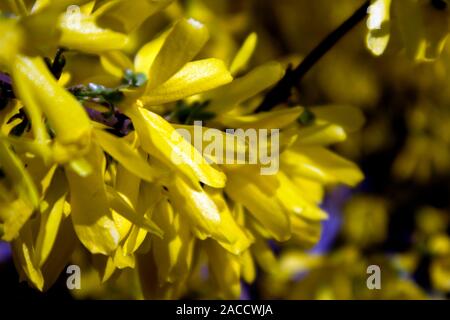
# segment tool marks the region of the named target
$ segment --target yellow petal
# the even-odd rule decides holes
[[[291,172],[298,174],[307,178],[319,181],[323,183],[344,183],[353,186],[359,183],[363,178],[363,174],[355,164],[321,147],[303,146],[296,148],[295,152],[289,150],[284,152],[281,157],[283,163],[290,167]]]
[[[82,6],[89,2],[92,2],[92,0],[60,0],[56,1],[52,0],[36,0],[33,5],[32,10],[33,13],[36,13],[46,8],[50,7],[56,10],[64,11],[65,10],[71,5],[73,5]]]
[[[343,128],[337,125],[331,124],[325,124],[321,125],[314,125],[309,127],[298,129],[298,138],[296,144],[301,145],[319,145],[324,146],[335,143],[341,142],[346,140],[347,136]]]
[[[24,200],[26,204],[32,208],[37,208],[39,200],[39,195],[36,187],[30,175],[19,158],[11,149],[4,139],[0,135],[0,164],[6,176],[10,181],[14,189],[19,197]]]
[[[321,203],[324,195],[324,186],[320,183],[316,181],[297,176],[286,170],[286,173],[297,187],[297,188],[301,190],[304,196],[308,200],[313,203]],[[284,169],[283,167],[283,171],[285,171]]]
[[[241,241],[245,242],[245,237],[239,227],[234,220],[229,211],[217,205],[211,197],[205,191],[193,189],[183,179],[178,177],[174,177],[173,182],[169,187],[169,194],[171,202],[176,210],[187,217],[194,229],[196,235],[201,239],[211,237],[218,241],[227,244],[231,249],[233,244],[239,244],[235,250],[241,249]],[[243,243],[242,246],[245,248],[247,244]]]
[[[110,256],[94,255],[92,257],[92,265],[98,273],[99,277],[100,277],[101,283],[104,283],[110,279],[113,275],[116,270],[116,266],[115,266],[113,257]]]
[[[167,200],[161,200],[158,205],[153,216],[156,222],[164,231],[164,236],[162,239],[158,238],[152,238],[152,249],[155,259],[160,267],[158,269],[158,276],[160,284],[167,282],[174,282],[186,277],[190,270],[193,256],[194,242],[194,238],[188,227],[186,229],[187,221],[183,216],[175,212],[170,204]]]
[[[149,105],[159,105],[175,101],[222,86],[232,81],[232,78],[223,62],[217,59],[212,58],[210,59],[200,60],[188,63],[172,77],[168,81],[152,90],[149,90],[141,99],[144,104]]]
[[[0,32],[2,35],[0,38],[0,66],[8,71],[11,66],[15,57],[19,52],[24,44],[26,38],[24,30],[19,26],[16,20],[8,19],[0,19]]]
[[[244,170],[227,170],[228,181],[225,189],[228,196],[236,202],[240,202],[247,208],[254,218],[262,224],[266,228],[268,233],[274,238],[279,241],[284,241],[290,238],[290,221],[288,216],[284,209],[273,195],[272,196],[264,192],[259,185],[253,183],[249,180],[249,176],[245,174]]]
[[[261,129],[259,128],[270,129],[282,129],[296,121],[298,117],[302,114],[304,108],[300,107],[295,107],[269,112],[262,112],[257,114],[253,114],[244,116],[240,116],[225,114],[219,116],[213,121],[221,123],[224,126],[228,128],[240,128],[245,129],[250,128]]]
[[[151,251],[146,254],[137,256],[137,266],[142,293],[145,299],[156,299],[160,300],[165,299],[175,299],[179,298],[184,291],[186,291],[186,281],[180,281],[174,284],[166,282],[164,285],[161,285],[158,280],[158,266]]]
[[[292,236],[290,240],[294,244],[303,248],[309,249],[318,243],[321,237],[322,225],[321,221],[315,221],[309,220],[299,216],[291,216]]]
[[[103,155],[98,147],[93,145],[86,158],[93,167],[93,171],[88,177],[81,177],[71,170],[66,168],[66,175],[69,181],[70,193],[71,215],[75,230],[78,237],[83,244],[90,252],[94,254],[98,253],[107,255],[116,249],[120,239],[120,235],[112,218],[106,193],[104,181],[102,175],[102,162]]]
[[[0,10],[4,10],[9,13],[13,13],[18,16],[22,16],[27,15],[27,9],[24,2],[23,1],[13,0],[9,0],[7,1],[3,1],[3,2],[0,6]]]
[[[421,16],[421,9],[418,1],[407,0],[399,4],[398,1],[392,1],[392,7],[393,13],[396,17],[400,36],[406,49],[406,54],[412,59],[420,59],[424,57],[426,47],[426,43],[423,41],[424,33],[423,22]]]
[[[237,225],[237,220],[231,213],[220,189],[216,189],[209,187],[205,187],[205,191],[209,197],[213,200],[217,207],[220,212],[222,221],[224,225],[230,227],[230,234],[233,234],[234,238],[229,237],[227,242],[221,241],[219,239],[218,243],[224,248],[233,254],[238,255],[245,251],[250,246],[251,242],[250,240],[241,228]]]
[[[43,54],[52,54],[56,51],[61,32],[58,27],[58,19],[61,13],[59,8],[48,7],[32,14],[21,17],[20,24],[24,29],[26,33],[26,38],[27,48],[33,52]]]
[[[141,179],[136,176],[119,164],[118,163],[115,175],[115,182],[114,187],[115,191],[121,195],[127,203],[127,204],[133,208],[136,208],[138,200],[139,195],[139,191],[141,183]],[[132,229],[133,225],[130,221],[118,213],[113,211],[113,217],[121,235],[121,239],[125,239],[129,234],[131,229]]]
[[[447,255],[447,258],[443,257],[443,258],[433,260],[430,267],[431,280],[436,290],[440,290],[442,292],[446,292],[450,291],[450,284],[448,279],[450,278],[450,261]]]
[[[39,268],[35,253],[35,249],[33,245],[33,241],[32,228],[31,223],[29,223],[21,230],[20,235],[12,244],[13,255],[16,265],[20,266],[23,272],[26,276],[29,282],[35,287],[39,290],[42,291],[44,287],[44,281],[42,273]]]
[[[0,201],[7,203],[10,202],[15,201],[13,200],[17,197],[13,192],[10,187],[10,183],[4,179],[0,179]],[[2,217],[1,214],[0,217]]]
[[[205,248],[208,258],[209,269],[214,280],[217,285],[220,298],[227,299],[235,299],[239,298],[241,290],[240,281],[241,268],[240,264],[239,257],[228,252],[220,247],[213,241],[207,240],[205,243]]]
[[[16,137],[11,135],[4,138],[14,149],[17,153],[21,154],[30,153],[35,156],[39,157],[45,164],[49,164],[52,160],[53,155],[50,148],[46,145],[44,145],[33,139],[29,139],[24,137]]]
[[[254,69],[243,77],[235,79],[233,82],[228,85],[224,86],[205,95],[205,100],[212,100],[207,109],[215,112],[224,113],[230,110],[242,102],[256,95],[279,81],[284,76],[284,71],[282,67],[279,63],[271,62],[258,67]]]
[[[428,61],[436,59],[443,50],[450,31],[450,17],[447,10],[438,10],[427,1],[414,1],[411,0],[400,3],[392,1],[392,14],[395,18],[392,21],[398,31],[408,57],[417,61]]]
[[[279,261],[279,274],[277,275],[283,279],[289,280],[291,279],[300,273],[316,270],[324,265],[325,261],[328,257],[320,255],[312,255],[307,252],[300,250],[291,249],[283,252],[278,259]]]
[[[32,178],[35,184],[38,189],[38,192],[41,196],[41,200],[45,196],[50,185],[52,181],[57,165],[47,165],[43,160],[36,156],[28,155],[30,154],[26,154],[21,158],[28,172]]]
[[[148,232],[144,229],[139,228],[138,226],[134,225],[131,230],[128,237],[127,237],[123,246],[123,253],[126,255],[131,255],[137,251],[143,244],[148,234]]]
[[[117,77],[112,75],[110,71],[101,64],[101,57],[90,55],[84,55],[74,52],[69,51],[64,54],[67,62],[64,71],[70,75],[70,80],[69,85],[75,85],[82,84],[87,85],[90,83],[100,84],[110,88],[119,85]],[[101,56],[108,53],[109,52],[102,52]],[[89,104],[89,106],[97,106],[94,104]],[[107,61],[113,63],[110,58]]]
[[[187,63],[195,57],[206,42],[209,36],[207,28],[199,22],[193,19],[186,20],[182,19],[175,24],[169,32],[165,35],[165,39],[148,71],[148,75],[147,92],[149,93],[153,89],[164,83],[173,76]]]
[[[100,61],[104,69],[111,74],[118,78],[122,78],[124,74],[124,71],[128,69],[133,71],[133,64],[130,60],[125,54],[120,51],[110,51],[103,53],[100,57]]]
[[[124,34],[101,28],[96,24],[93,16],[89,16],[80,11],[75,10],[66,12],[62,17],[60,23],[60,27],[62,34],[60,41],[60,46],[66,47],[72,49],[94,54],[114,50],[120,50],[125,46],[129,38]]]
[[[216,205],[213,201],[202,189],[198,190],[191,188],[182,178],[174,176],[171,186],[169,188],[170,192],[169,194],[171,202],[176,210],[187,217],[195,229],[196,234],[202,239],[212,236],[218,239],[225,241],[227,236],[220,228],[221,224],[221,218],[220,213]]]
[[[236,135],[219,130],[214,128],[196,125],[183,125],[173,124],[174,128],[178,130],[186,130],[190,135],[190,137],[201,137],[203,148],[197,148],[197,150],[201,152],[205,158],[217,164],[224,162],[223,158],[227,155],[233,156],[233,159],[245,159],[248,149],[245,139],[243,139]],[[195,144],[194,142],[194,147],[198,147]],[[217,149],[215,147],[217,143]]]
[[[389,42],[390,38],[390,18],[391,0],[373,0],[368,12],[369,12],[369,16],[367,21],[367,25],[369,30],[366,41],[368,47],[373,54],[377,56],[381,55],[385,50]]]
[[[166,39],[171,30],[167,30],[167,31],[161,34],[161,35],[142,46],[137,53],[134,60],[134,66],[136,71],[148,75],[150,68],[154,62]]]
[[[11,101],[3,108],[5,109],[0,110],[0,137],[1,135],[6,136],[8,136],[12,129],[17,125],[22,122],[19,118],[14,120],[12,118],[16,113],[17,115],[22,107],[21,103],[19,101],[15,100],[16,101]]]
[[[122,196],[111,187],[107,186],[107,195],[110,206],[112,208],[118,213],[133,223],[149,232],[154,234],[160,237],[163,237],[163,231],[152,221],[143,216],[138,214],[132,206],[127,202],[123,196]]]
[[[224,186],[226,178],[224,174],[210,166],[197,150],[180,135],[170,124],[157,114],[142,108],[126,109],[126,114],[131,118],[136,128],[143,149],[147,152],[178,172],[182,172],[187,177],[191,180],[194,185],[199,181],[211,186],[219,188]]]
[[[76,173],[80,176],[82,177],[86,177],[90,175],[91,174],[93,169],[91,165],[85,158],[81,157],[70,161],[69,163],[69,167]]]
[[[139,27],[147,18],[168,6],[174,0],[162,0],[158,1],[146,0],[135,0],[131,2],[128,0],[115,0],[111,1],[106,1],[96,10],[95,15],[97,19],[97,23],[102,26],[109,26],[121,32],[129,33]]]
[[[67,187],[63,173],[58,172],[53,179],[53,182],[49,189],[47,198],[45,199],[46,207],[41,213],[40,220],[40,226],[36,242],[36,250],[38,262],[40,267],[45,263],[51,252],[54,246],[63,216],[63,211],[67,193]]]
[[[288,211],[307,219],[314,221],[318,221],[326,219],[329,216],[323,211],[314,203],[312,203],[305,199],[301,191],[286,175],[283,171],[279,171],[276,176],[279,182],[279,186],[277,189],[276,196],[280,201],[283,207],[285,207]]]
[[[2,240],[11,241],[19,235],[19,233],[23,226],[29,219],[33,213],[33,209],[25,203],[24,203],[22,199],[16,199],[18,200],[8,201],[2,204],[0,201],[0,219],[3,224],[3,231]]]
[[[84,109],[73,96],[60,86],[49,71],[42,59],[38,58],[31,58],[23,56],[18,56],[14,65],[13,74],[14,84],[17,94],[23,102],[27,111],[31,109],[41,110],[47,116],[51,126],[54,130],[58,141],[66,145],[70,144],[80,149],[85,148],[89,142],[91,127],[89,117]]]
[[[275,256],[273,252],[268,244],[266,240],[260,237],[257,237],[255,243],[251,248],[251,250],[259,266],[266,272],[270,274],[276,274],[278,271],[278,264]]]
[[[257,45],[258,37],[256,33],[251,33],[246,39],[236,55],[230,67],[230,71],[233,76],[244,70],[247,67],[248,63],[252,56]]]
[[[121,189],[119,184],[116,185],[117,190],[124,196],[128,198],[131,204],[134,204],[137,212],[144,215],[149,219],[155,220],[153,218],[153,213],[156,207],[156,206],[163,197],[162,188],[158,183],[148,183],[141,181],[139,190],[136,190],[138,193],[130,192],[130,187],[125,190]],[[143,229],[136,225],[133,225],[128,237],[126,239],[123,247],[124,253],[130,255],[137,251],[142,247],[145,252],[145,243],[144,241],[148,233],[147,230]],[[162,230],[163,234],[166,230]],[[156,225],[161,228],[159,224]],[[135,200],[132,199],[136,196]]]
[[[249,284],[253,283],[255,281],[256,275],[256,269],[251,252],[250,250],[246,250],[240,257],[241,268],[242,276],[243,280]]]
[[[154,180],[159,174],[155,169],[150,166],[142,155],[122,138],[119,138],[102,130],[95,129],[95,134],[96,140],[102,148],[104,150],[127,169],[138,177],[150,182]]]
[[[348,106],[334,106],[324,106],[314,107],[310,109],[316,116],[318,120],[322,120],[331,124],[335,124],[343,127],[346,131],[350,132],[354,132],[360,130],[363,126],[365,122],[364,116],[362,112],[359,108]]]
[[[425,35],[426,49],[422,60],[427,61],[433,60],[439,57],[442,52],[443,51],[449,37],[450,29],[450,16],[447,11],[439,11],[425,3],[421,9],[424,23],[424,31]]]
[[[130,268],[134,269],[135,267],[135,256],[132,254],[129,255],[125,253],[121,246],[119,246],[115,252],[113,258],[113,263],[116,268],[121,269]]]
[[[77,238],[70,217],[64,216],[59,224],[59,228],[54,241],[55,244],[64,244],[62,245],[54,245],[48,256],[45,263],[41,267],[42,273],[44,277],[44,289],[47,290],[56,282],[61,273],[69,263],[73,252],[78,244]]]

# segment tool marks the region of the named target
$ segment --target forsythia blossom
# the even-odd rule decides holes
[[[0,227],[2,239],[12,243],[15,263],[21,278],[40,290],[48,290],[68,263],[84,255],[90,257],[90,266],[98,272],[102,282],[114,279],[118,274],[132,270],[144,298],[178,298],[190,290],[196,290],[205,276],[202,267],[207,266],[208,280],[215,289],[215,296],[222,298],[238,298],[241,290],[241,280],[251,284],[255,279],[257,267],[270,272],[276,260],[268,241],[287,242],[299,248],[310,248],[320,239],[321,223],[328,215],[319,208],[326,185],[342,183],[355,187],[363,177],[357,166],[329,150],[328,146],[346,139],[346,132],[359,130],[364,120],[358,109],[345,106],[324,106],[312,108],[279,106],[268,112],[255,113],[263,92],[281,79],[285,72],[279,63],[269,62],[246,73],[246,68],[256,44],[257,35],[251,34],[229,64],[217,58],[204,58],[201,51],[210,37],[207,28],[195,19],[179,19],[164,31],[130,53],[130,44],[144,21],[172,4],[170,0],[60,1],[46,0],[28,1],[14,0],[1,4],[0,39],[1,102],[0,108]],[[226,139],[234,136],[225,129],[279,129],[279,170],[273,175],[260,175],[260,164],[233,164],[214,161],[214,155],[205,155],[179,133],[180,128],[192,133],[196,128],[193,120],[201,120],[220,137]],[[231,153],[247,153],[252,145],[242,141]],[[230,152],[228,143],[222,153]]]
[[[380,55],[384,53],[389,43],[394,42],[393,47],[403,49],[410,58],[421,61],[432,60],[439,56],[443,49],[450,32],[450,24],[449,5],[446,0],[404,0],[400,1],[392,0],[372,0],[371,5],[368,10],[369,14],[367,25],[369,32],[367,36],[367,45],[373,54]]]

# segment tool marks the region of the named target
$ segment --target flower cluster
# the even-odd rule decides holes
[[[269,62],[247,72],[247,66],[257,43],[256,34],[250,35],[231,60],[226,62],[217,58],[199,58],[209,36],[207,28],[200,21],[180,17],[180,6],[170,0],[152,1],[148,0],[82,1],[15,0],[1,4],[0,35],[1,104],[0,109],[0,227],[2,240],[11,242],[16,266],[21,278],[39,290],[49,289],[68,262],[88,259],[89,267],[97,271],[103,283],[132,270],[144,298],[177,298],[197,287],[205,276],[215,289],[215,297],[236,298],[241,294],[241,279],[250,284],[255,280],[257,266],[266,271],[274,258],[269,241],[286,242],[304,248],[313,246],[320,238],[321,223],[328,215],[319,208],[325,185],[340,183],[355,185],[363,178],[357,166],[328,150],[328,145],[345,140],[347,130],[357,130],[364,122],[358,109],[342,106],[324,106],[309,110],[299,106],[280,105],[268,112],[255,112],[265,90],[279,81],[285,70],[278,62]],[[193,120],[201,120],[225,139],[231,134],[224,131],[229,128],[280,129],[280,170],[273,176],[261,176],[258,164],[214,164],[214,155],[204,155],[181,136],[176,129],[195,130]],[[159,20],[173,20],[170,26],[155,36],[147,35],[148,21],[159,15]],[[239,148],[222,152],[248,153],[249,143],[243,141]],[[208,271],[206,277],[202,269],[205,265]]]
[[[448,298],[449,268],[448,233],[449,201],[448,93],[449,55],[447,20],[449,10],[448,1],[395,1],[384,1],[384,7],[380,7],[382,1],[367,1],[365,6],[374,5],[367,26],[363,23],[323,57],[294,92],[291,103],[342,103],[362,107],[368,119],[364,129],[348,136],[346,141],[335,146],[338,151],[362,165],[367,178],[354,194],[348,190],[337,197],[328,195],[323,208],[331,215],[323,227],[321,242],[311,251],[299,250],[288,242],[277,250],[258,285],[259,297],[267,298],[312,299],[403,299]],[[358,6],[358,2],[342,0],[338,2],[297,0],[261,1],[248,1],[237,10],[217,0],[213,4],[200,0],[194,0],[190,2],[191,11],[199,17],[214,15],[214,22],[221,31],[232,29],[230,33],[239,35],[250,26],[258,25],[259,49],[255,54],[255,60],[284,55],[287,62],[297,66],[301,58],[291,53],[307,54],[322,37],[351,15]],[[380,266],[382,273],[382,290],[370,290],[366,287],[367,267],[372,264]],[[375,22],[388,13],[382,27]],[[402,28],[410,35],[404,39],[398,31]],[[230,43],[222,32],[214,36]],[[364,36],[368,37],[368,51],[361,40]],[[348,200],[348,204],[342,212],[338,207]],[[204,2],[212,9],[206,15]],[[419,44],[421,50],[415,51],[414,46]],[[377,41],[380,51],[375,53]],[[370,56],[370,51],[381,57]]]

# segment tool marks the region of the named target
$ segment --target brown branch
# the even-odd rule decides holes
[[[349,18],[335,30],[331,33],[315,48],[310,52],[300,64],[299,66],[294,69],[288,68],[285,75],[272,90],[267,93],[261,105],[257,108],[256,112],[262,112],[271,110],[274,107],[279,104],[287,101],[291,95],[292,88],[296,86],[312,67],[341,39],[360,22],[366,17],[368,9],[371,1],[367,0],[360,8],[355,11],[353,15]]]

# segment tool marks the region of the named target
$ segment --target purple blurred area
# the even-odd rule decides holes
[[[328,213],[329,218],[323,222],[323,226],[321,238],[319,242],[309,253],[316,254],[325,254],[330,250],[334,243],[339,233],[341,226],[342,220],[342,216],[341,212],[344,204],[350,198],[352,191],[349,187],[339,186],[327,195],[322,205],[322,209]]]
[[[8,243],[0,241],[0,263],[3,263],[9,260],[11,256],[11,251],[10,246]]]
[[[252,299],[249,286],[246,283],[242,282],[241,283],[241,294],[239,300],[250,300]]]
[[[349,188],[344,186],[339,186],[329,193],[326,196],[321,206],[324,211],[328,213],[329,218],[322,223],[322,229],[321,238],[314,248],[309,251],[310,254],[315,255],[325,255],[330,251],[331,251],[334,244],[338,237],[342,223],[342,209],[347,200],[351,197],[353,191]],[[301,281],[309,274],[308,270],[295,274],[292,280],[297,281]]]

